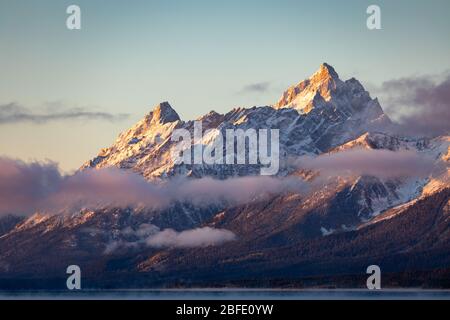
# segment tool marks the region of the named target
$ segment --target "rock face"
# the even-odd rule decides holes
[[[349,176],[332,178],[322,187],[307,194],[293,193],[273,196],[229,207],[224,203],[202,208],[184,203],[175,203],[165,210],[104,208],[96,211],[86,210],[63,216],[48,216],[37,214],[24,221],[5,222],[0,234],[0,274],[15,278],[47,277],[50,273],[64,279],[66,266],[76,261],[83,266],[84,274],[94,287],[144,287],[188,285],[274,285],[275,279],[283,279],[281,286],[315,286],[323,283],[328,276],[364,272],[370,257],[377,257],[390,273],[411,271],[411,282],[422,270],[441,269],[444,279],[448,273],[449,253],[449,170],[445,170],[434,176],[422,179],[411,177],[388,179],[370,176]],[[449,161],[450,137],[424,138],[403,137],[383,132],[384,127],[391,124],[377,100],[372,98],[356,79],[342,81],[331,65],[323,64],[314,75],[285,91],[279,101],[271,106],[234,109],[223,115],[213,111],[197,119],[202,121],[203,130],[216,129],[225,134],[225,129],[279,129],[281,160],[299,156],[341,152],[356,148],[398,151],[412,150],[445,163]],[[138,123],[120,135],[112,146],[101,150],[97,156],[83,165],[81,170],[115,167],[136,172],[149,180],[166,181],[175,177],[227,179],[238,176],[253,176],[258,174],[260,165],[191,165],[174,163],[171,156],[176,143],[170,140],[174,130],[182,128],[194,133],[194,121],[183,121],[169,104],[165,102],[158,105]],[[170,228],[180,232],[200,227],[217,228],[231,230],[239,240],[216,247],[185,249],[148,247],[144,238],[153,230]],[[299,176],[313,180],[316,173],[283,166],[278,176]],[[217,137],[205,135],[201,143],[205,146],[212,145]],[[420,221],[428,231],[421,230],[415,221]],[[342,286],[353,286],[350,281],[343,279]],[[305,277],[316,277],[310,282],[299,281]],[[423,276],[423,284],[429,284],[430,277]],[[424,255],[427,246],[433,249]]]

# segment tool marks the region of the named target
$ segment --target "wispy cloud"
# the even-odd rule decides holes
[[[408,134],[417,134],[429,136],[446,135],[450,134],[450,75],[448,71],[446,74],[433,76],[431,75],[397,79],[384,82],[375,92],[379,95],[385,111],[400,125],[392,129]]]
[[[231,241],[236,239],[236,237],[231,231],[220,229],[216,229],[208,227],[204,227],[178,232],[171,229],[167,229],[157,233],[154,235],[147,238],[145,243],[149,246],[158,248],[165,247],[175,247],[179,248],[202,247],[221,244],[225,242]]]
[[[18,160],[14,160],[6,158],[0,158],[0,215],[5,214],[28,214],[32,213],[39,208],[40,199],[46,198],[53,192],[57,190],[61,184],[63,179],[57,165],[51,162],[45,163],[26,163]]]
[[[368,150],[362,149],[355,149],[353,150],[343,151],[335,153],[321,155],[316,157],[303,157],[293,160],[293,163],[300,168],[312,170],[318,170],[322,175],[329,176],[356,175],[365,175],[383,178],[418,177],[426,177],[441,168],[440,163],[436,163],[436,159],[411,151]]]
[[[0,158],[0,214],[31,214],[37,211],[51,213],[73,212],[84,209],[143,207],[158,209],[165,209],[178,202],[191,204],[200,208],[212,205],[239,205],[263,199],[268,196],[292,193],[307,194],[324,182],[319,179],[311,183],[294,176],[282,177],[257,176],[247,177],[237,177],[221,180],[210,178],[193,179],[181,177],[168,180],[163,183],[149,182],[139,174],[117,168],[91,169],[65,176],[61,174],[55,163],[27,163],[6,158]],[[368,175],[383,178],[412,177],[426,177],[439,172],[443,168],[443,164],[430,157],[411,151],[363,150],[352,150],[313,157],[301,157],[290,161],[290,165],[298,168],[319,171],[322,178],[350,175]]]
[[[271,86],[270,82],[256,82],[258,83],[249,84],[244,86],[239,92],[240,94],[255,93],[263,93],[268,92]]]
[[[130,115],[124,113],[122,114],[114,114],[106,112],[96,111],[91,111],[84,108],[68,108],[62,104],[56,106],[53,104],[51,108],[46,108],[41,112],[34,112],[27,108],[15,103],[9,103],[7,104],[0,105],[0,124],[28,123],[43,124],[50,122],[74,120],[88,120],[111,121],[118,121],[126,118]]]
[[[120,208],[144,206],[159,209],[167,207],[176,202],[190,203],[200,207],[216,204],[238,204],[250,202],[270,194],[279,194],[292,191],[301,192],[307,189],[306,183],[297,178],[280,178],[263,176],[231,178],[226,180],[220,180],[209,178],[196,179],[178,178],[170,180],[165,183],[148,182],[141,175],[116,168],[110,168],[98,170],[87,170],[66,176],[61,175],[56,165],[52,163],[28,163],[0,157],[0,214],[31,214],[36,211],[55,213],[68,210],[75,211],[83,208],[92,209],[107,207],[116,207]]]
[[[128,227],[115,236],[123,237],[119,240],[115,240],[108,243],[104,251],[105,254],[110,254],[118,250],[125,249],[125,250],[144,247],[163,248],[191,248],[200,247],[217,246],[227,242],[233,241],[237,239],[236,235],[231,231],[224,229],[219,229],[208,227],[204,227],[186,230],[178,232],[172,229],[166,229],[162,230],[155,225],[147,224],[142,224],[135,230]],[[135,237],[131,241],[130,237]]]

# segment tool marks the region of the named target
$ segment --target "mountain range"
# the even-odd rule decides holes
[[[73,264],[81,266],[85,286],[95,288],[261,287],[305,288],[314,287],[365,287],[366,267],[373,264],[381,266],[384,286],[450,288],[450,229],[449,136],[427,137],[401,135],[390,130],[394,124],[384,112],[378,100],[372,98],[357,79],[342,80],[332,66],[325,63],[312,76],[288,88],[276,103],[266,106],[234,109],[224,115],[213,111],[195,120],[202,121],[204,132],[213,128],[224,133],[228,129],[279,129],[281,166],[278,175],[261,183],[301,179],[303,187],[279,191],[275,188],[241,201],[209,201],[206,205],[180,198],[162,207],[133,206],[117,207],[107,205],[56,214],[40,212],[25,218],[9,216],[0,219],[0,288],[8,289],[29,288],[59,288],[65,286],[66,266]],[[175,129],[194,130],[194,121],[184,121],[167,101],[158,105],[133,127],[120,134],[116,141],[81,166],[77,174],[111,168],[143,177],[148,183],[164,185],[179,181],[238,181],[230,186],[238,192],[254,186],[244,179],[257,178],[261,164],[228,165],[224,164],[177,164],[171,155],[176,143],[170,139]],[[375,168],[382,173],[389,172],[389,161],[383,168],[383,156],[392,154],[423,156],[436,165],[437,169],[427,174],[373,174]],[[322,163],[332,159],[345,159],[354,156],[361,170],[340,172]],[[213,144],[216,137],[205,135],[201,143],[205,146]],[[399,171],[392,162],[393,171]]]

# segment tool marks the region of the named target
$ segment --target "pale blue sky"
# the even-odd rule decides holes
[[[131,113],[128,119],[111,123],[103,121],[63,121],[44,124],[0,124],[0,154],[27,160],[48,158],[60,162],[63,170],[73,169],[113,142],[118,133],[126,129],[150,110],[153,105],[168,100],[184,119],[192,119],[213,109],[224,113],[233,107],[270,104],[276,101],[286,87],[308,77],[324,61],[334,66],[342,78],[356,77],[366,84],[379,84],[386,80],[407,76],[439,73],[450,69],[450,0],[417,1],[409,0],[372,1],[360,0],[337,1],[265,0],[229,0],[225,1],[203,0],[119,0],[42,0],[38,1],[0,0],[0,106],[14,102],[37,112],[49,104],[115,113]],[[70,31],[65,28],[66,9],[69,4],[78,4],[82,11],[82,31]],[[366,9],[369,4],[378,4],[382,10],[382,31],[369,31],[366,27]],[[242,93],[242,87],[262,82],[270,83],[267,91]]]

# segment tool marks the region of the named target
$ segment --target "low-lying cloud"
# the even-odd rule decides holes
[[[311,183],[294,176],[282,177],[259,176],[230,178],[225,180],[219,180],[207,177],[199,179],[183,178],[175,178],[161,182],[149,182],[139,174],[116,168],[90,169],[67,176],[62,175],[55,163],[25,163],[21,161],[4,158],[0,158],[0,214],[15,214],[28,215],[36,212],[47,213],[57,213],[72,212],[84,209],[96,210],[106,207],[164,209],[176,203],[188,203],[200,208],[212,205],[226,206],[243,204],[262,199],[267,196],[291,193],[307,194],[324,182],[320,179]],[[354,149],[313,157],[302,157],[290,160],[288,164],[295,168],[319,171],[321,177],[329,177],[351,175],[368,175],[383,178],[416,177],[422,178],[435,174],[444,165],[431,157],[416,152],[404,150],[399,151]],[[160,235],[175,242],[179,239],[171,233]]]
[[[335,153],[321,155],[317,157],[302,157],[293,161],[296,167],[312,170],[316,170],[320,171],[322,175],[334,176],[345,175],[363,175],[374,176],[382,178],[420,177],[426,177],[433,173],[439,166],[433,158],[411,151],[404,150],[400,151],[379,150],[353,149],[354,150],[343,151]]]
[[[231,241],[236,239],[235,234],[230,231],[222,229],[216,229],[208,227],[204,227],[180,232],[177,232],[171,229],[167,229],[147,238],[145,243],[149,246],[158,248],[169,247],[181,248],[204,247],[214,245],[219,245],[225,242]]]
[[[172,229],[167,229],[161,230],[157,226],[149,224],[141,224],[137,230],[128,227],[119,233],[123,238],[119,240],[111,241],[106,247],[104,253],[109,254],[122,249],[129,249],[145,247],[160,248],[193,248],[200,247],[217,246],[227,242],[233,241],[237,239],[236,235],[231,231],[224,229],[219,229],[208,227],[204,227],[181,231],[179,232]],[[134,236],[134,239],[126,239]]]
[[[307,189],[307,184],[298,178],[280,178],[263,176],[231,178],[226,180],[219,180],[211,178],[194,179],[182,178],[176,178],[163,182],[150,182],[144,179],[141,175],[116,168],[109,168],[98,170],[90,169],[67,176],[61,175],[55,163],[35,163],[27,164],[23,162],[4,158],[0,158],[0,214],[19,214],[28,215],[37,211],[52,213],[85,209],[96,209],[106,207],[133,208],[142,206],[157,209],[165,208],[176,202],[184,202],[193,204],[199,207],[215,204],[240,204],[255,200],[270,194],[280,194],[286,192],[301,192]]]
[[[406,134],[415,134],[427,136],[448,135],[450,131],[450,76],[448,73],[444,76],[426,76],[397,79],[384,82],[381,87],[375,90],[380,96],[384,110],[400,125],[390,129]]]
[[[48,197],[49,195],[58,190],[63,180],[57,165],[51,162],[45,163],[26,163],[22,161],[5,158],[0,158],[0,214],[16,213],[25,214],[32,213],[38,209],[42,200]]]
[[[128,114],[114,114],[106,112],[94,111],[90,111],[84,108],[67,108],[63,105],[55,106],[51,108],[47,108],[43,112],[37,113],[30,110],[29,109],[15,103],[10,103],[8,104],[0,105],[0,124],[30,123],[37,124],[43,124],[51,122],[73,120],[85,120],[116,121],[122,120],[128,117]]]

